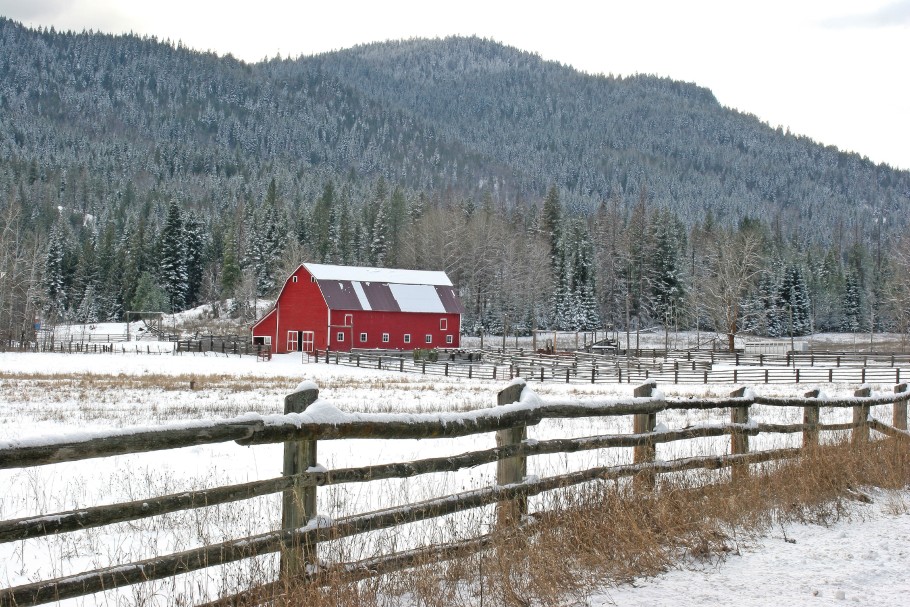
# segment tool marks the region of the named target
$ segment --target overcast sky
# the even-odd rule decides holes
[[[31,26],[146,34],[254,62],[267,57],[308,55],[368,42],[403,38],[477,34],[592,73],[621,74],[648,73],[696,83],[711,89],[722,104],[747,112],[771,124],[902,169],[910,169],[910,0],[719,0],[533,1],[457,0],[453,2],[399,0],[365,1],[327,0],[0,0],[0,14]]]

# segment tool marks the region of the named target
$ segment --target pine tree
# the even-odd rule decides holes
[[[371,232],[372,234],[369,251],[369,261],[370,265],[378,267],[383,267],[386,263],[390,245],[390,228],[386,216],[386,204],[380,204],[376,210],[374,221]]]
[[[758,286],[757,301],[754,305],[756,309],[753,323],[743,328],[747,330],[752,330],[770,337],[779,337],[785,333],[784,327],[789,325],[784,323],[780,302],[781,286],[775,274],[771,271],[766,271],[762,273]]]
[[[858,277],[853,270],[847,272],[845,276],[844,291],[842,299],[843,317],[842,330],[848,332],[858,332],[862,327],[863,314],[862,313],[861,290]]]
[[[574,252],[571,288],[574,317],[572,329],[577,330],[592,330],[600,326],[600,317],[595,292],[595,272],[593,254],[593,246],[585,224],[578,223],[574,230]]]
[[[671,324],[685,295],[682,277],[679,240],[680,227],[676,225],[669,213],[656,213],[652,225],[654,247],[650,273],[653,308],[655,319],[667,326]]]
[[[132,310],[139,311],[154,312],[158,311],[163,312],[170,310],[169,296],[161,287],[157,285],[150,272],[143,272],[140,276],[137,283],[134,296],[130,304]]]
[[[560,254],[559,247],[561,238],[562,218],[562,208],[558,192],[555,185],[552,185],[549,190],[544,201],[542,216],[541,229],[548,240],[550,247],[550,253],[551,261],[555,267],[557,259]]]
[[[809,298],[808,288],[799,265],[790,265],[786,270],[780,289],[780,310],[784,315],[784,330],[782,334],[786,335],[801,336],[811,332],[811,304]]]
[[[43,281],[46,301],[45,312],[57,319],[63,319],[68,306],[67,283],[65,272],[65,258],[67,253],[66,234],[65,228],[61,220],[54,225],[49,238],[47,252],[45,256]]]
[[[168,208],[165,224],[160,235],[159,250],[159,274],[162,286],[168,298],[169,311],[175,312],[183,309],[185,305],[188,287],[186,244],[182,215],[176,201],[172,201]]]
[[[203,273],[206,262],[206,253],[209,237],[204,225],[198,218],[191,214],[186,219],[183,226],[185,246],[187,279],[186,305],[191,307],[198,304],[201,293]]]
[[[223,242],[222,261],[221,284],[222,294],[226,297],[232,297],[236,288],[239,284],[241,277],[241,269],[235,251],[236,247],[235,236],[233,227],[228,229]]]
[[[330,252],[330,233],[336,198],[335,189],[332,181],[328,181],[324,186],[322,194],[317,201],[314,208],[309,239],[316,257],[320,262],[324,262],[328,259]]]

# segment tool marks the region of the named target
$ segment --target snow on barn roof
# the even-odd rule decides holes
[[[447,313],[463,314],[465,310],[445,272],[326,265],[307,263],[303,265],[316,280],[329,308],[336,310]]]
[[[394,284],[454,286],[445,272],[365,267],[342,266],[310,263],[303,263],[304,267],[318,280],[333,280],[367,282],[374,282]]]

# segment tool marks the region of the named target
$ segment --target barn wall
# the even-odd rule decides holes
[[[311,281],[311,276],[302,265],[289,278],[279,298],[279,333],[281,337],[281,352],[287,352],[287,331],[313,331],[315,339],[314,344],[315,349],[325,349],[327,332],[328,316],[328,309],[317,283]],[[296,275],[298,283],[292,282]]]
[[[352,348],[378,348],[411,350],[415,348],[451,348],[460,346],[460,314],[354,311],[332,311],[333,324],[343,324],[346,313],[352,315],[352,326],[349,330],[333,326],[332,335],[332,349],[348,351]],[[336,341],[338,331],[345,332],[345,341],[342,345]],[[360,333],[367,333],[367,342],[360,342]],[[389,333],[389,342],[382,342],[382,333]],[[404,343],[404,334],[411,334],[411,343]],[[440,319],[446,319],[446,330],[440,328]],[[452,344],[446,343],[446,335],[452,335]],[[432,342],[427,344],[425,336],[431,335]],[[353,336],[353,344],[349,339],[348,334]]]
[[[272,345],[272,351],[275,352],[275,348],[274,339],[275,341],[277,313],[274,309],[270,311],[254,325],[251,331],[254,344],[256,337],[269,337]]]

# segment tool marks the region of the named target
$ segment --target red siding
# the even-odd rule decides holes
[[[274,353],[287,353],[289,331],[301,332],[310,331],[314,333],[314,348],[325,349],[327,332],[328,310],[322,295],[316,283],[312,282],[309,274],[302,265],[287,280],[276,302],[275,313],[277,320],[277,341],[275,335],[275,326],[271,323],[262,323],[254,325],[253,336],[272,335]],[[292,281],[297,277],[297,282]]]
[[[357,310],[332,310],[330,328],[328,307],[322,293],[305,268],[301,266],[288,279],[279,295],[274,309],[253,326],[252,336],[271,336],[273,353],[288,353],[288,331],[301,332],[310,331],[314,332],[314,348],[325,351],[327,343],[332,350],[348,351],[352,348],[378,348],[411,350],[415,348],[460,347],[460,315],[456,313],[430,313],[380,312]],[[344,342],[337,342],[337,332],[344,332]],[[345,315],[351,315],[351,326],[345,326]],[[362,332],[367,333],[367,342],[361,342],[359,338]],[[389,333],[389,342],[382,342],[382,333]],[[404,334],[411,334],[411,343],[404,343]],[[446,329],[441,329],[441,319],[445,319]],[[452,336],[452,343],[445,343],[448,335]],[[426,343],[426,335],[431,335],[431,343]],[[331,339],[327,341],[331,330]]]
[[[452,348],[460,346],[460,314],[353,311],[346,314],[352,314],[352,329],[354,344],[346,343],[344,347],[336,347],[333,331],[333,349],[349,350],[352,346],[356,348],[378,348],[411,350],[415,348]],[[360,342],[360,335],[363,331],[367,333],[367,342]],[[333,322],[337,315],[340,319],[346,313],[333,311]],[[389,333],[389,342],[382,342],[382,333]],[[404,343],[404,334],[411,334],[411,343]],[[442,330],[440,322],[444,318],[448,327]],[[432,343],[427,344],[424,337],[431,334]],[[446,335],[452,335],[452,344],[446,343]]]

